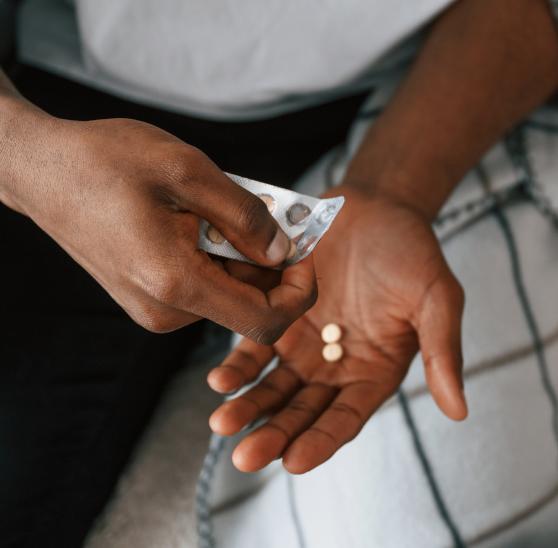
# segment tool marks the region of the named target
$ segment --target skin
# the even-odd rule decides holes
[[[460,316],[463,305],[463,292],[449,270],[429,226],[404,208],[370,199],[349,187],[336,189],[351,199],[353,206],[344,210],[336,222],[335,233],[351,235],[351,243],[340,244],[339,237],[325,238],[316,254],[316,268],[325,274],[319,278],[321,295],[316,306],[291,326],[274,347],[259,345],[245,339],[209,377],[210,385],[222,391],[229,391],[255,379],[274,354],[280,357],[281,365],[246,394],[223,404],[211,417],[211,428],[222,434],[235,434],[247,424],[269,414],[269,422],[241,442],[233,456],[234,463],[240,470],[257,470],[282,455],[285,466],[293,473],[304,472],[328,459],[339,447],[353,438],[372,414],[400,385],[411,361],[421,345],[425,359],[427,375],[434,395],[453,419],[463,419],[466,413],[465,402],[451,398],[452,393],[461,391],[460,377],[452,374],[456,363],[460,363]],[[343,326],[342,344],[345,351],[343,359],[335,363],[323,362],[320,330],[329,321],[336,321]],[[449,372],[450,387],[444,384],[445,372]],[[372,215],[377,220],[372,225],[369,220]]]
[[[221,393],[232,392],[255,380],[273,356],[279,356],[279,365],[246,393],[221,405],[210,418],[210,427],[219,434],[232,435],[259,418],[268,421],[246,436],[233,451],[233,463],[241,471],[256,471],[279,457],[290,473],[304,473],[321,464],[357,435],[374,412],[396,392],[418,350],[422,354],[427,384],[441,411],[451,419],[462,420],[468,415],[462,384],[461,323],[464,301],[463,290],[448,267],[430,224],[456,184],[502,134],[552,94],[558,85],[558,38],[553,18],[545,0],[461,0],[437,19],[414,66],[378,122],[372,126],[350,165],[343,184],[329,194],[344,194],[347,202],[333,228],[314,252],[320,293],[316,306],[290,327],[274,346],[259,345],[244,339],[208,377],[209,386]],[[320,328],[333,321],[343,326],[344,358],[330,365],[321,358]]]
[[[268,418],[267,424],[245,437],[232,456],[239,470],[254,471],[280,456],[289,472],[302,473],[320,465],[357,434],[372,414],[397,390],[417,350],[423,354],[427,383],[442,412],[458,421],[467,415],[461,376],[460,326],[464,294],[445,261],[429,224],[455,186],[492,143],[555,90],[558,83],[558,38],[546,0],[461,0],[439,17],[411,71],[384,113],[369,131],[351,163],[343,185],[331,192],[346,195],[346,205],[336,224],[315,252],[320,292],[315,308],[316,288],[311,258],[278,274],[233,262],[218,263],[196,249],[198,219],[207,218],[243,253],[267,268],[282,262],[289,247],[261,202],[234,185],[204,154],[153,126],[129,120],[73,122],[53,118],[24,101],[0,70],[0,201],[30,218],[88,270],[138,323],[155,332],[170,331],[205,316],[248,337],[209,375],[209,384],[220,393],[235,390],[255,379],[274,354],[280,357],[280,366],[244,396],[223,404],[209,419],[214,432],[231,435],[257,418]],[[333,320],[343,326],[345,356],[334,366],[321,361],[320,328]]]
[[[284,270],[279,284],[264,291],[261,283],[248,283],[249,276],[232,261],[216,261],[197,248],[200,217],[207,219],[239,250],[260,265],[271,266],[283,263],[291,244],[260,199],[235,184],[201,152],[158,128],[138,121],[121,119],[78,122],[57,119],[26,103],[3,75],[0,84],[0,199],[4,204],[29,217],[46,232],[95,278],[135,321],[150,331],[160,333],[174,330],[206,317],[263,344],[273,342],[316,301],[316,285],[312,258]]]

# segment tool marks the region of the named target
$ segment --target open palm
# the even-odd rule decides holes
[[[445,414],[457,421],[466,417],[467,410],[462,391],[461,372],[460,328],[463,305],[463,292],[446,264],[437,241],[427,221],[415,212],[391,202],[368,198],[351,189],[341,187],[335,190],[347,197],[346,205],[331,231],[314,253],[319,283],[319,296],[316,305],[288,329],[274,346],[266,346],[244,339],[208,378],[211,387],[220,392],[236,390],[256,379],[274,356],[279,358],[278,366],[243,395],[225,402],[211,416],[210,425],[217,434],[232,435],[257,419],[268,418],[267,422],[242,440],[233,453],[234,464],[242,471],[256,471],[282,456],[285,467],[292,473],[303,473],[323,463],[343,445],[355,437],[372,414],[398,389],[418,348],[422,351],[428,385],[437,403]],[[332,321],[342,326],[344,355],[338,362],[326,362],[322,356],[321,328]]]

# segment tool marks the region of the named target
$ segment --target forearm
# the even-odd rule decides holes
[[[44,147],[40,146],[48,130],[48,122],[51,118],[22,97],[4,72],[0,68],[0,202],[20,212],[25,213],[25,208],[22,204],[21,198],[26,188],[32,186],[32,180],[38,171]]]
[[[14,134],[13,130],[17,113],[13,111],[20,99],[18,92],[4,72],[0,69],[0,201],[8,205],[12,205],[9,196],[12,185],[11,181],[13,169],[13,146]]]
[[[345,182],[375,194],[385,195],[418,208],[430,219],[434,217],[455,186],[491,145],[518,121],[552,94],[558,85],[558,33],[546,0],[461,0],[436,21],[424,46],[409,75],[383,114],[369,131],[347,172]]]

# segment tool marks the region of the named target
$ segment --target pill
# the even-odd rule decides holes
[[[340,360],[343,356],[343,347],[338,343],[329,343],[324,346],[322,350],[322,355],[324,359],[328,362],[335,362]]]
[[[334,323],[329,323],[322,328],[321,335],[322,340],[326,343],[335,343],[340,340],[342,335],[342,331],[339,325]]]
[[[269,212],[271,213],[275,210],[276,204],[276,200],[271,195],[267,194],[259,194],[258,196],[265,204]]]
[[[304,220],[311,214],[311,209],[307,205],[300,203],[296,203],[291,205],[286,214],[289,224],[294,225],[301,223]]]
[[[225,242],[225,239],[221,233],[214,227],[210,225],[209,225],[207,229],[206,234],[207,237],[212,243],[217,244],[221,244]]]
[[[296,243],[292,240],[290,242],[290,246],[289,251],[287,255],[287,259],[290,259],[294,257],[296,253],[297,249],[297,247]]]

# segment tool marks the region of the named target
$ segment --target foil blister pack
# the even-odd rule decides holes
[[[291,252],[285,263],[287,265],[294,264],[302,260],[312,252],[320,240],[330,227],[343,205],[344,197],[338,197],[322,199],[301,194],[297,192],[235,175],[227,174],[231,180],[257,196],[263,201],[274,218],[292,242]],[[200,226],[198,247],[207,252],[222,257],[247,262],[252,262],[239,252],[212,226],[207,221],[201,220]]]

